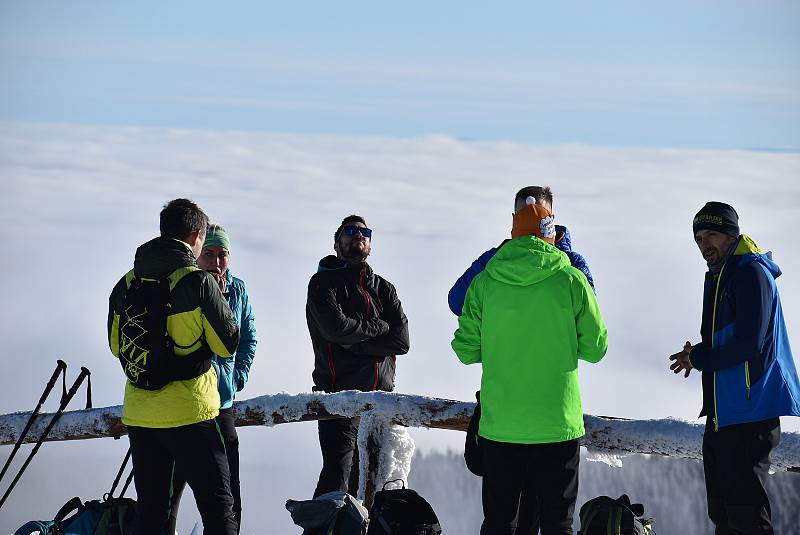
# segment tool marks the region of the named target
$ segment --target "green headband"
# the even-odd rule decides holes
[[[207,232],[203,246],[203,248],[210,247],[221,247],[230,252],[231,248],[230,244],[230,240],[225,229],[219,226],[212,226]]]

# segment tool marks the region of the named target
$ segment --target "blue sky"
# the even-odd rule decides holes
[[[154,126],[405,137],[439,133],[466,139],[661,147],[800,149],[800,3],[779,1],[563,2],[522,2],[484,3],[407,1],[390,5],[372,2],[240,2],[220,4],[197,2],[6,2],[0,3],[0,120]]]

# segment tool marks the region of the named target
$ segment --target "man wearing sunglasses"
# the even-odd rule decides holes
[[[371,251],[372,233],[362,216],[350,215],[344,219],[334,234],[334,255],[328,255],[320,261],[318,269],[309,282],[306,315],[315,358],[313,391],[336,392],[346,390],[372,391],[377,390],[392,391],[394,386],[395,356],[408,353],[409,343],[407,320],[393,285],[373,272],[366,261]],[[323,465],[313,497],[337,490],[356,495],[358,487],[358,451],[356,445],[359,417],[318,421],[318,426]]]

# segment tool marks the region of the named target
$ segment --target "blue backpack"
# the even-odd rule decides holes
[[[132,535],[136,516],[136,502],[129,498],[118,498],[108,497],[103,500],[94,500],[83,503],[80,498],[74,497],[63,506],[52,521],[30,521],[18,529],[13,535],[31,535],[37,533],[44,535]]]

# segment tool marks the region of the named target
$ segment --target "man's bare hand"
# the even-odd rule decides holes
[[[692,349],[691,342],[687,341],[684,346],[683,350],[670,356],[669,359],[673,361],[669,368],[676,374],[680,373],[681,371],[685,372],[684,376],[688,377],[693,367],[689,359],[689,355]]]

